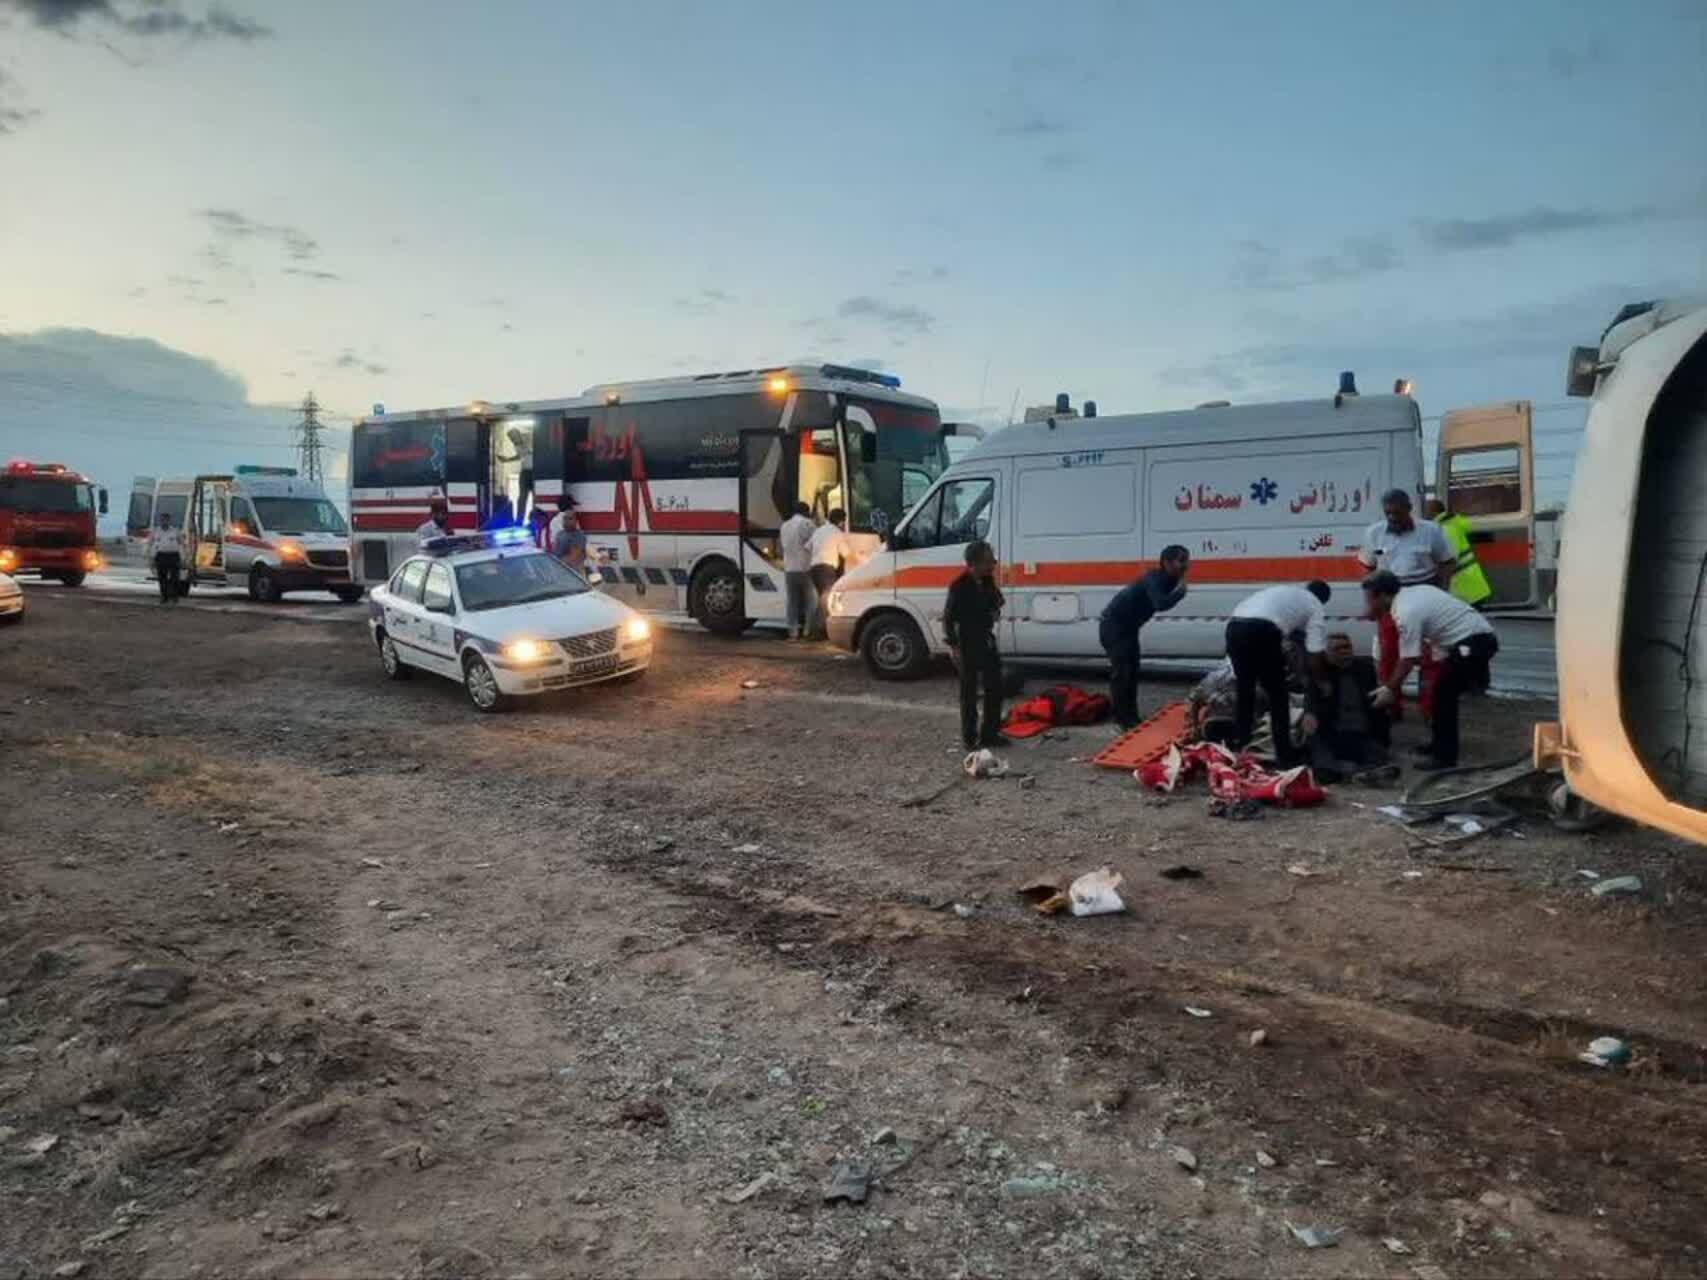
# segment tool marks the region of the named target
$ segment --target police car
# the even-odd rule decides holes
[[[16,579],[0,571],[0,622],[13,623],[21,621],[24,616],[25,606],[22,588]]]
[[[591,589],[582,576],[533,545],[525,530],[508,529],[489,534],[436,538],[399,566],[388,582],[369,593],[369,626],[385,672],[392,679],[407,679],[418,669],[458,680],[481,712],[501,711],[516,697],[641,675],[652,660],[651,623],[627,605]]]

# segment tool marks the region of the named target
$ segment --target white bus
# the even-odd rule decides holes
[[[900,392],[898,378],[857,369],[825,365],[769,367],[672,379],[594,385],[577,398],[521,403],[476,402],[455,408],[374,414],[353,426],[350,461],[351,563],[356,580],[370,585],[386,581],[393,567],[415,550],[414,530],[427,519],[434,495],[447,498],[453,529],[475,529],[503,498],[520,518],[536,505],[553,514],[568,491],[605,576],[605,590],[640,608],[689,612],[711,631],[734,634],[758,620],[782,620],[786,606],[777,533],[796,501],[806,502],[819,518],[843,508],[856,543],[870,550],[947,466],[946,428],[934,402]]]

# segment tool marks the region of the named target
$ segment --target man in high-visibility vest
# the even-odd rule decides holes
[[[1425,505],[1425,515],[1440,526],[1456,557],[1456,564],[1450,583],[1450,592],[1467,604],[1479,609],[1494,593],[1471,545],[1473,526],[1466,516],[1449,513],[1439,498],[1431,498]]]

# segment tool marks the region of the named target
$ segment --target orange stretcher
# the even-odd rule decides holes
[[[1170,746],[1188,739],[1191,734],[1189,703],[1177,701],[1168,704],[1137,727],[1116,739],[1092,759],[1092,763],[1101,767],[1131,771],[1165,755]]]

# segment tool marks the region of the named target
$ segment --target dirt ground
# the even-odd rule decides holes
[[[1382,1276],[1665,1276],[1707,1272],[1700,1194],[1707,1160],[1707,1005],[1698,975],[1707,934],[1707,873],[1682,845],[1623,826],[1564,836],[1540,817],[1448,852],[1417,844],[1372,812],[1392,795],[1336,787],[1329,807],[1234,823],[1209,817],[1200,783],[1165,801],[1084,762],[1111,734],[1087,727],[1008,754],[1034,781],[967,782],[923,803],[959,766],[949,680],[885,687],[827,651],[669,632],[648,678],[482,718],[447,681],[385,682],[361,628],[32,591],[30,620],[0,640],[0,1276]],[[1106,861],[1126,874],[1127,915],[1085,919],[1039,917],[1014,889],[1039,871],[1082,872]],[[1519,753],[1543,707],[1490,699],[1469,705],[1472,752],[1490,760]],[[869,1166],[865,1204],[824,1202],[837,1161]],[[1578,1062],[1589,1039],[1623,1035],[1637,1055],[1622,1071]],[[1581,869],[1643,877],[1637,897],[1594,898]],[[1288,1227],[1343,1231],[1336,1248],[1306,1249]]]

